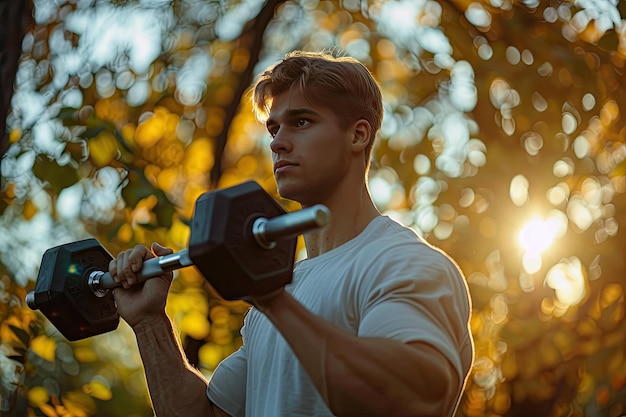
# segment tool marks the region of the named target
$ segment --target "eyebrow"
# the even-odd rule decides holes
[[[319,113],[309,108],[296,108],[292,109],[289,109],[283,117],[289,118],[293,118],[299,116],[306,115],[319,116]],[[265,124],[269,126],[276,123],[276,119],[269,116]]]

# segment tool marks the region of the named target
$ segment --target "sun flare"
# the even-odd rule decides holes
[[[559,234],[560,228],[560,223],[558,219],[552,217],[545,220],[535,217],[534,217],[523,227],[518,236],[518,242],[520,246],[526,253],[534,255],[539,255],[547,250],[554,242]]]

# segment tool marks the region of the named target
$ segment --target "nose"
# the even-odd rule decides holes
[[[284,133],[283,129],[279,129],[274,136],[270,144],[270,148],[273,153],[278,154],[289,152],[291,148],[291,143],[288,139],[286,134]]]

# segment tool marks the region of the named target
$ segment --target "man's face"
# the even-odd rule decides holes
[[[300,202],[304,207],[323,202],[330,197],[349,169],[352,137],[351,128],[341,129],[338,118],[329,107],[308,101],[299,88],[294,88],[274,97],[267,122],[267,130],[273,138],[270,146],[273,153],[274,173],[280,196]]]

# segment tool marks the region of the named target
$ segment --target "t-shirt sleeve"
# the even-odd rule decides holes
[[[472,361],[473,349],[469,327],[469,318],[471,308],[466,284],[460,271],[446,255],[434,249],[428,249],[413,257],[395,257],[377,271],[371,271],[373,278],[364,292],[365,300],[362,306],[361,319],[358,332],[359,336],[390,338],[404,342],[422,342],[433,346],[447,358],[455,369],[461,380],[465,378]]]
[[[245,345],[237,351],[222,361],[215,370],[209,382],[207,389],[207,395],[210,401],[229,414],[234,417],[245,417],[246,383],[247,355]]]

